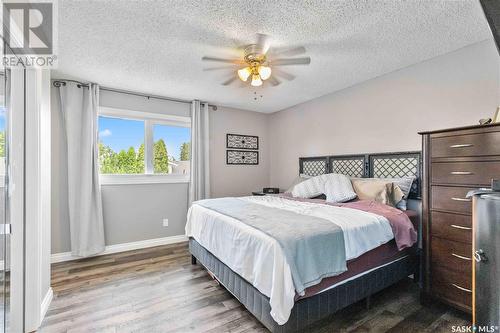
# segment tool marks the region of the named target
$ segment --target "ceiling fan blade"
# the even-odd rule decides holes
[[[295,75],[293,75],[285,71],[281,70],[277,68],[272,69],[273,75],[278,76],[287,80],[290,81],[295,79]]]
[[[227,86],[229,85],[237,79],[237,77],[235,76],[232,77],[222,83],[222,85]]]
[[[248,89],[248,83],[240,80],[238,80],[236,84],[237,87],[239,88],[243,88]]]
[[[282,82],[275,77],[276,76],[272,76],[267,80],[272,86],[276,86],[278,85]]]
[[[223,66],[213,67],[204,68],[203,71],[208,71],[225,70],[233,70],[236,68],[234,67],[237,64],[234,64],[234,66]]]
[[[283,56],[290,57],[295,56],[306,53],[306,48],[302,46],[298,46],[300,47],[287,48],[283,48],[272,50],[272,54],[278,56]]]
[[[210,61],[219,62],[236,64],[240,64],[241,62],[241,60],[237,59],[230,59],[214,57],[207,56],[203,56],[202,59],[202,61]]]
[[[256,44],[259,48],[263,54],[266,54],[268,51],[270,47],[270,36],[265,34],[257,33],[257,42]]]
[[[306,65],[310,64],[312,58],[308,57],[304,57],[302,58],[293,58],[285,59],[287,58],[280,59],[276,59],[270,62],[272,66],[277,66],[296,65]]]

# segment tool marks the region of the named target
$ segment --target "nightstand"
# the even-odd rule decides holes
[[[265,193],[262,191],[253,191],[252,194],[253,196],[257,196],[274,195],[282,194],[285,193],[280,190],[280,192],[278,193]]]

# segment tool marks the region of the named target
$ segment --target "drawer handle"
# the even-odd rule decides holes
[[[450,226],[457,229],[468,230],[472,230],[472,228],[470,227],[461,226],[453,224],[451,225]]]
[[[473,259],[468,257],[463,256],[453,253],[451,253],[451,255],[457,257],[457,258],[465,260],[470,261]]]
[[[451,145],[450,148],[462,148],[471,147],[474,145],[472,144],[454,144],[456,145]]]
[[[473,175],[473,172],[467,171],[453,171],[449,173],[452,175]]]
[[[463,202],[471,202],[471,199],[469,198],[464,198],[452,197],[451,200]]]
[[[453,286],[458,289],[469,293],[472,293],[472,290],[462,287],[456,284],[452,283],[452,287]]]

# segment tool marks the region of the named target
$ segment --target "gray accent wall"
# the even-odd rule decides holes
[[[156,184],[122,185],[101,185],[102,193],[106,245],[111,245],[184,234],[184,228],[186,220],[187,209],[188,183],[179,183],[177,184]],[[163,227],[162,222],[164,218],[169,218],[169,227]]]

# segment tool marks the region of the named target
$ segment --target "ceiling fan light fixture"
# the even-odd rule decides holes
[[[225,66],[206,68],[203,71],[209,71],[222,69],[231,71],[233,75],[220,84],[227,86],[234,82],[238,82],[238,79],[254,87],[258,87],[262,86],[264,81],[269,81],[269,85],[275,87],[281,83],[280,78],[290,81],[296,77],[282,70],[278,66],[310,65],[311,57],[304,57],[290,58],[307,52],[304,46],[299,46],[284,48],[283,47],[270,50],[269,36],[264,34],[258,33],[256,43],[238,47],[239,50],[243,51],[243,57],[233,58],[225,58],[210,56],[203,56],[202,61],[219,62],[229,64]],[[234,75],[235,70],[237,75]]]
[[[270,77],[272,72],[270,67],[266,66],[259,66],[258,72],[262,80],[266,80]]]
[[[252,77],[251,85],[257,87],[257,86],[261,86],[263,83],[263,81],[262,81],[260,76],[257,74],[253,74]]]
[[[246,82],[252,73],[251,68],[249,67],[244,67],[246,68],[239,69],[237,72],[238,76],[242,81]]]

